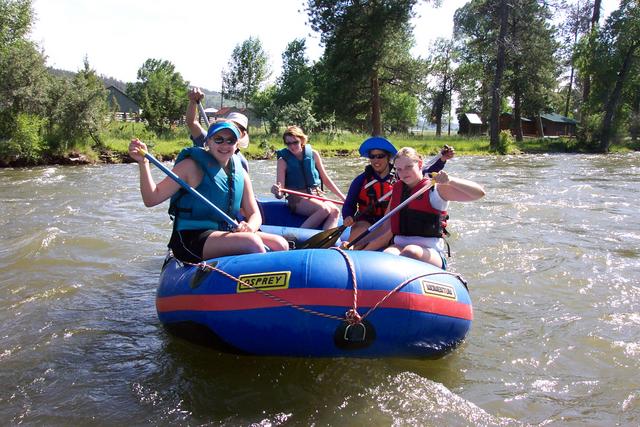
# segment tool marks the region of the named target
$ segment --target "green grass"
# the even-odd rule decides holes
[[[186,126],[177,127],[168,136],[158,137],[148,131],[142,123],[122,123],[116,122],[111,124],[101,137],[106,146],[120,158],[126,158],[129,142],[132,137],[138,137],[148,145],[151,152],[163,158],[173,158],[184,148],[191,145]],[[434,155],[446,144],[454,147],[457,155],[472,155],[491,154],[488,136],[466,138],[457,135],[437,137],[430,131],[423,134],[393,134],[386,137],[398,148],[409,146],[415,148],[418,152],[426,156]],[[309,141],[324,157],[345,156],[358,156],[358,147],[369,135],[354,133],[346,131],[340,131],[336,133],[318,133],[309,135]],[[274,151],[284,147],[281,135],[266,134],[262,128],[250,128],[250,146],[242,152],[249,159],[269,159],[275,156]],[[549,153],[580,152],[575,139],[564,138],[546,139],[538,139],[526,138],[523,142],[514,144],[518,152],[531,153]],[[636,149],[628,144],[611,146],[611,151],[630,151]]]
[[[122,156],[126,156],[129,143],[131,138],[138,137],[147,144],[152,152],[162,157],[169,158],[174,157],[182,148],[192,145],[185,126],[182,130],[178,129],[168,136],[159,138],[147,131],[141,123],[116,123],[110,125],[109,129],[104,133],[102,139],[108,149]],[[465,138],[457,136],[444,136],[438,139],[432,134],[419,135],[395,134],[386,137],[398,148],[408,146],[413,147],[424,155],[432,155],[437,153],[444,144],[453,145],[457,154],[485,154],[489,152],[489,145],[488,138]],[[358,156],[358,149],[361,144],[369,135],[341,131],[335,134],[321,133],[309,135],[309,143],[325,157],[341,156]],[[247,157],[253,159],[274,157],[274,151],[284,147],[281,135],[266,134],[263,130],[250,128],[250,146],[242,152]]]

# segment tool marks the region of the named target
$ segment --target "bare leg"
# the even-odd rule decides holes
[[[326,220],[330,213],[323,202],[317,200],[305,199],[300,199],[295,208],[295,212],[300,215],[307,216],[307,219],[302,223],[301,228],[318,228]]]
[[[388,253],[394,255],[400,255],[401,250],[396,244],[390,246],[383,251],[384,253]]]
[[[230,232],[215,231],[210,234],[205,243],[203,250],[203,258],[206,259],[222,256],[252,253],[262,253],[266,252],[264,245],[260,237],[256,233],[244,232],[238,232],[236,233]]]
[[[268,247],[273,251],[285,251],[289,249],[289,246],[286,240],[281,236],[275,234],[260,232],[255,233],[260,237],[264,244]]]
[[[407,245],[401,250],[400,255],[418,260],[432,264],[438,267],[442,268],[442,259],[439,253],[434,249],[428,248],[424,248],[420,246],[416,245]]]
[[[348,239],[350,241],[352,241],[363,233],[370,226],[369,222],[365,221],[357,221],[352,225]]]
[[[325,208],[329,212],[327,217],[323,225],[323,229],[325,230],[337,227],[339,218],[341,213],[339,208],[334,204],[330,202],[324,202],[323,204]]]

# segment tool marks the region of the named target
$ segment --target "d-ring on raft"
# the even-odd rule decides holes
[[[169,256],[162,269],[156,302],[159,319],[169,330],[228,351],[258,355],[307,357],[382,357],[437,358],[452,350],[463,341],[471,325],[473,314],[469,293],[465,282],[457,275],[443,271],[435,266],[404,257],[369,251],[345,251],[332,249],[310,249],[232,256],[213,259],[199,265],[186,265]],[[260,202],[266,221],[286,207],[283,202]],[[276,224],[283,234],[295,235],[299,229]]]

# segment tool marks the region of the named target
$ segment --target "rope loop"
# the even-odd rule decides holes
[[[348,324],[352,325],[356,324],[360,324],[362,321],[362,316],[354,309],[350,309],[352,310],[348,310],[345,314],[345,319]]]

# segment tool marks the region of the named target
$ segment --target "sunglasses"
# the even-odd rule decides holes
[[[387,157],[387,154],[370,154],[369,153],[368,158],[373,160],[374,159],[382,159]]]
[[[224,138],[220,136],[216,136],[212,138],[214,143],[220,145],[218,144],[222,144],[226,142],[229,145],[234,145],[237,141],[237,139],[235,138]]]
[[[297,140],[285,140],[285,144],[288,145],[293,145],[298,144],[301,142]]]

